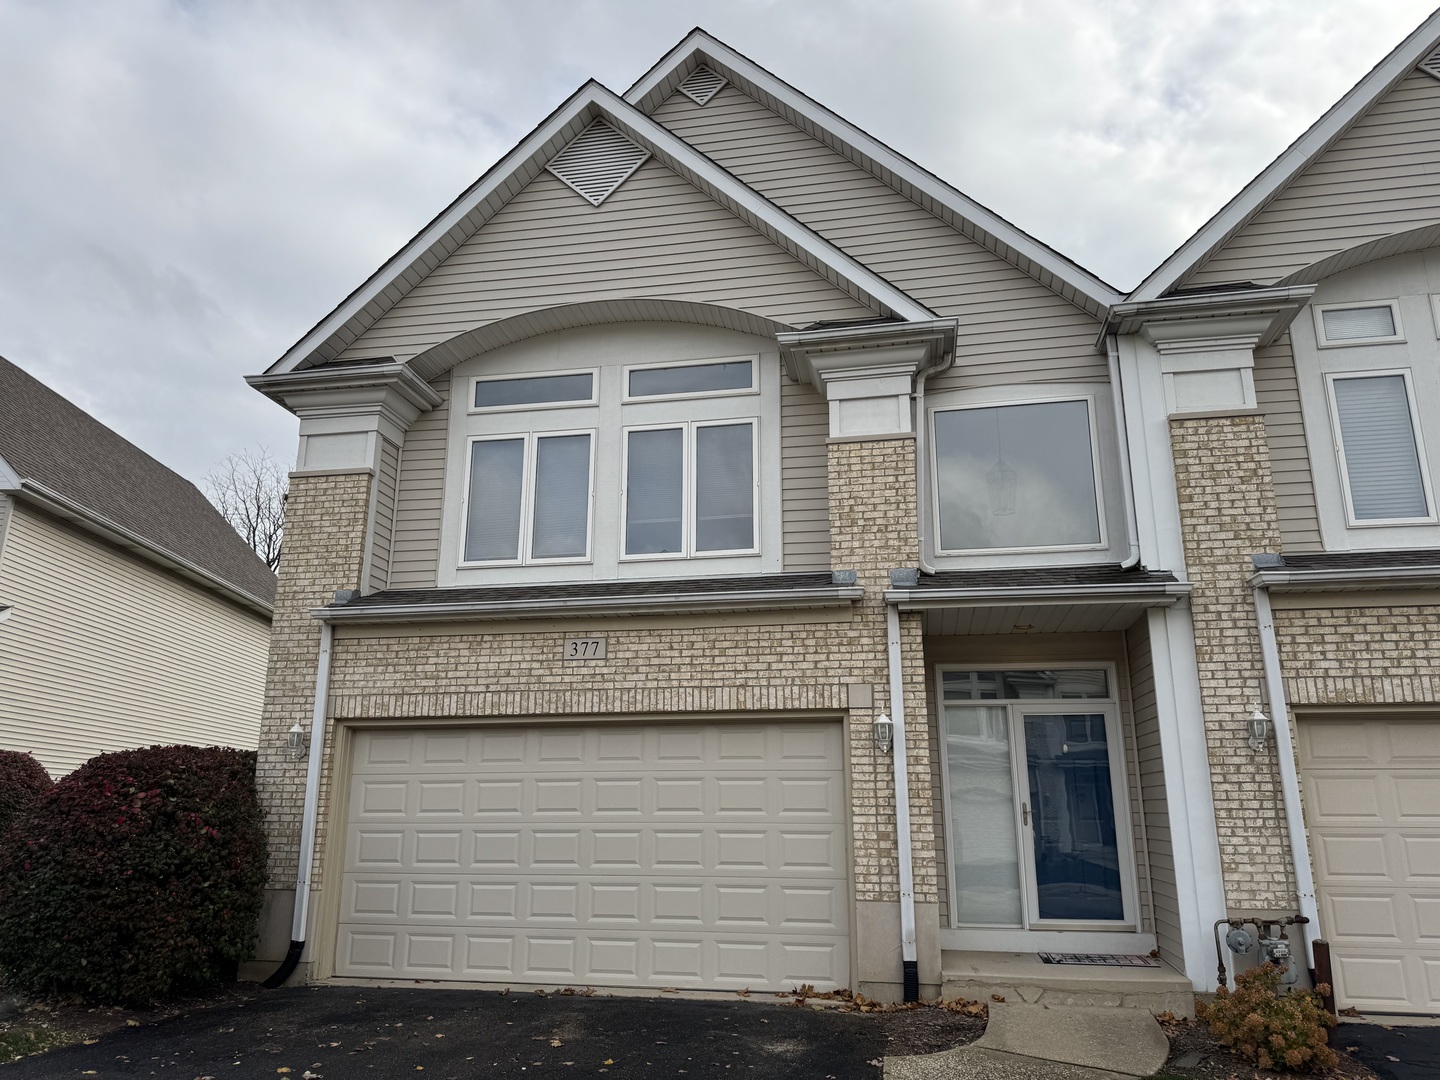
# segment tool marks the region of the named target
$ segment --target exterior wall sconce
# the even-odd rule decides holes
[[[1252,750],[1258,752],[1264,749],[1269,737],[1271,722],[1263,710],[1257,707],[1253,712],[1248,722],[1249,745]]]
[[[884,752],[892,752],[894,740],[894,724],[887,714],[882,713],[874,720],[874,733],[876,745]]]
[[[297,722],[289,730],[287,736],[287,745],[294,758],[298,760],[304,756],[308,748],[308,739],[302,726]]]

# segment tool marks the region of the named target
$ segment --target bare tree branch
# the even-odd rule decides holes
[[[270,456],[268,449],[263,446],[228,455],[222,464],[205,477],[204,486],[207,495],[225,519],[272,570],[278,569],[283,536],[284,510],[288,486],[286,470]]]

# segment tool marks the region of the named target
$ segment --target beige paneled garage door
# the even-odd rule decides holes
[[[347,815],[346,860],[336,962],[338,976],[778,990],[806,981],[822,988],[849,985],[849,945],[840,728],[836,723],[737,723],[502,727],[363,732],[357,735]]]
[[[1431,1014],[1440,1010],[1440,723],[1423,720],[1304,720],[1299,727],[1304,791],[1323,936],[1331,943],[1338,1004],[1376,1011]]]

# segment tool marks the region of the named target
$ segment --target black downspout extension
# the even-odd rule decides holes
[[[906,1003],[919,1001],[918,961],[914,960],[902,961],[903,973],[903,1000]]]
[[[305,941],[291,941],[287,954],[280,966],[261,984],[264,988],[273,990],[281,987],[294,972],[297,967],[305,945]],[[907,988],[909,983],[907,974]]]

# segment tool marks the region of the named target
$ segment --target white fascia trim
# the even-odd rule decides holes
[[[1007,246],[1066,283],[1101,310],[1123,298],[1122,293],[903,156],[700,29],[685,38],[624,95],[627,102],[638,104],[697,52],[702,61],[733,82],[746,82],[755,85],[849,146],[860,155],[954,212],[1000,243]]]
[[[682,592],[631,597],[589,597],[424,604],[374,604],[348,610],[343,606],[315,609],[311,613],[314,618],[340,623],[495,620],[562,617],[579,615],[602,616],[846,607],[864,597],[863,587],[844,586],[818,589],[786,589],[705,593]]]
[[[1086,604],[1138,604],[1145,607],[1169,607],[1190,594],[1192,586],[1188,581],[1120,586],[1037,586],[1005,588],[962,588],[888,589],[884,594],[885,601],[896,604],[902,612],[961,607],[985,607],[1022,603],[1031,605]]]
[[[573,122],[588,111],[593,119],[602,117],[628,137],[735,210],[762,233],[768,230],[793,252],[805,254],[872,303],[908,321],[935,319],[935,314],[825,240],[593,79],[576,93],[407,244],[264,373],[268,376],[293,372],[326,340],[389,290],[396,279],[425,256],[443,237],[505,186]],[[471,236],[483,222],[470,229]]]
[[[1358,568],[1348,568],[1328,570],[1270,569],[1257,572],[1248,581],[1252,587],[1268,588],[1276,592],[1289,592],[1337,590],[1353,587],[1391,587],[1440,585],[1440,551],[1435,566]]]
[[[1413,70],[1440,41],[1440,10],[1429,17],[1329,110],[1156,269],[1127,298],[1134,300],[1150,300],[1164,295],[1240,229],[1309,164],[1343,134],[1352,123]]]
[[[1314,294],[1317,285],[1307,284],[1265,287],[1243,290],[1225,290],[1209,293],[1142,300],[1128,300],[1113,305],[1098,340],[1102,345],[1107,334],[1127,335],[1137,333],[1145,323],[1192,321],[1267,314],[1274,316],[1259,343],[1262,347],[1277,338]]]
[[[163,568],[174,571],[207,589],[221,594],[228,599],[269,619],[273,616],[273,605],[233,585],[191,561],[154,543],[124,526],[92,512],[80,504],[32,480],[23,479],[15,486],[0,487],[0,491],[64,519]]]

